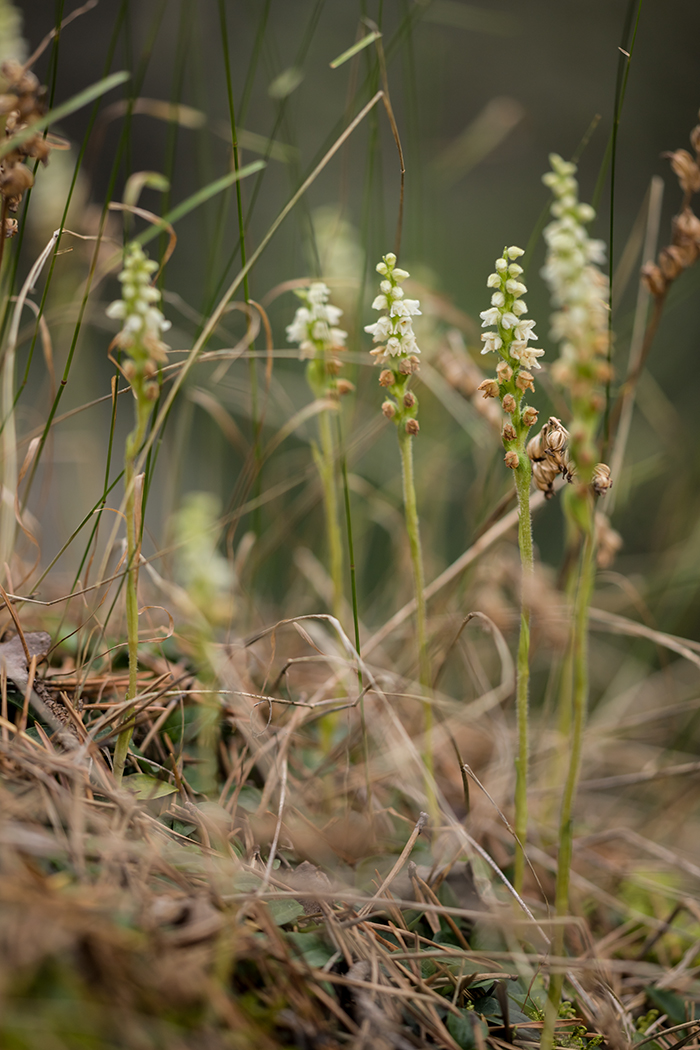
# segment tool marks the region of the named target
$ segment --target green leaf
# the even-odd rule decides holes
[[[176,786],[143,773],[129,775],[123,778],[122,785],[140,800],[146,800],[160,798],[177,792]]]
[[[686,1019],[686,1010],[684,1000],[674,993],[665,990],[652,987],[648,987],[646,991],[648,998],[667,1015],[674,1024],[682,1024]]]
[[[71,99],[50,111],[37,121],[33,122],[23,129],[10,136],[0,146],[0,158],[5,156],[17,146],[48,126],[55,123],[126,81],[130,78],[130,74],[127,70],[114,73],[92,85],[76,95]]]
[[[268,901],[268,907],[274,922],[279,926],[284,925],[304,914],[304,908],[298,901],[290,899],[272,900]]]
[[[360,51],[371,44],[383,35],[377,31],[373,31],[354,44],[330,63],[330,68],[336,69]]]
[[[447,1019],[447,1029],[463,1050],[473,1050],[477,1045],[474,1031],[478,1027],[484,1039],[488,1036],[488,1028],[480,1019],[473,1010],[462,1010],[460,1018],[450,1012]]]

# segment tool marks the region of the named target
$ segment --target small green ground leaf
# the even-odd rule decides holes
[[[298,901],[286,899],[284,900],[271,900],[267,902],[272,918],[276,925],[284,925],[304,914],[304,908]]]
[[[648,998],[667,1015],[674,1024],[682,1024],[686,1019],[686,1009],[684,999],[673,993],[660,988],[648,987],[646,991]]]
[[[140,800],[150,800],[173,794],[177,792],[176,786],[143,773],[129,775],[123,778],[122,785]]]
[[[477,1045],[475,1030],[478,1026],[482,1037],[481,1044],[488,1035],[488,1028],[473,1010],[462,1010],[460,1018],[450,1012],[447,1019],[447,1029],[463,1050],[473,1050]]]

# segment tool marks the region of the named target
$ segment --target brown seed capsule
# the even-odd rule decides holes
[[[346,395],[355,391],[355,385],[347,379],[342,378],[337,381],[336,387],[338,395],[341,397]]]
[[[548,460],[535,460],[532,464],[532,474],[533,480],[537,488],[545,493],[545,498],[551,499],[554,494],[553,484],[559,472],[555,464]]]
[[[379,377],[379,384],[383,387],[391,387],[395,381],[395,377],[394,372],[388,369],[381,370]]]
[[[342,366],[341,362],[336,358],[329,358],[326,362],[326,370],[329,375],[334,376],[338,375]]]
[[[28,189],[32,187],[34,180],[33,176],[29,169],[23,164],[18,164],[4,171],[0,178],[0,193],[7,198],[11,198],[20,197]]]
[[[511,469],[517,469],[519,465],[519,459],[518,455],[516,451],[511,449],[507,451],[504,457],[505,465]]]
[[[411,354],[410,356],[401,360],[399,364],[399,372],[405,375],[409,375],[413,374],[419,370],[419,365],[418,358]]]
[[[533,406],[527,406],[522,414],[522,421],[525,426],[529,428],[536,424],[539,413]]]
[[[389,419],[393,419],[396,413],[396,406],[394,402],[387,400],[386,399],[381,406],[384,416]]]
[[[153,382],[148,382],[144,384],[143,392],[145,397],[149,400],[153,401],[157,399],[159,395],[159,387],[157,383]]]
[[[667,285],[665,280],[658,266],[653,263],[647,263],[642,267],[641,274],[642,279],[652,296],[657,298],[661,296],[665,293]]]
[[[484,399],[499,397],[499,385],[497,381],[493,379],[485,379],[478,385],[477,390],[481,392]]]
[[[594,491],[598,496],[602,496],[612,487],[613,483],[609,466],[603,463],[598,463],[593,470],[593,475],[592,484]]]
[[[532,374],[526,370],[521,369],[516,377],[515,381],[516,387],[524,392],[529,389],[535,392],[534,382],[534,378]]]
[[[417,435],[420,429],[418,421],[414,419],[410,419],[406,422],[405,429],[407,434],[413,436]]]
[[[404,407],[408,408],[412,408],[416,405],[417,401],[416,397],[411,391],[407,391],[403,397],[403,403]]]
[[[503,410],[507,413],[512,414],[516,409],[517,405],[515,399],[512,394],[506,394],[503,399],[502,404]]]
[[[502,432],[502,440],[505,442],[515,441],[517,437],[517,433],[512,423],[510,422],[506,422],[503,427]]]
[[[14,237],[18,231],[18,223],[16,219],[12,218],[6,218],[5,223],[5,237],[8,238]]]
[[[670,160],[672,169],[676,175],[683,192],[689,194],[695,194],[700,188],[700,169],[698,165],[691,155],[686,150],[680,149],[674,152],[665,154]]]
[[[504,383],[509,382],[513,375],[513,370],[506,361],[500,361],[496,368],[498,379],[500,383]]]

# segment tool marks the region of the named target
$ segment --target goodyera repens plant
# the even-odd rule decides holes
[[[419,300],[405,298],[401,284],[411,275],[396,266],[397,259],[395,253],[387,253],[375,267],[381,278],[380,293],[373,301],[372,308],[381,312],[380,319],[364,328],[378,345],[370,352],[382,367],[378,382],[388,395],[382,405],[382,413],[396,425],[402,464],[404,508],[413,569],[420,682],[425,692],[431,688],[431,677],[427,643],[424,576],[413,468],[412,438],[419,433],[417,396],[408,388],[412,376],[419,370],[418,357],[420,353],[413,328],[413,317],[421,314]],[[424,705],[424,759],[428,772],[428,797],[432,802],[432,712],[430,701],[427,696]]]
[[[299,344],[301,360],[308,359],[306,378],[315,398],[335,400],[355,389],[348,380],[337,378],[342,364],[335,354],[344,350],[348,333],[336,326],[343,311],[328,302],[330,290],[323,282],[314,282],[308,288],[296,291],[303,304],[297,309],[293,322],[286,328],[287,340]],[[340,620],[343,610],[343,558],[338,506],[337,455],[338,443],[333,432],[331,412],[323,410],[318,413],[319,447],[313,446],[314,456],[323,487],[326,529],[333,594],[332,612]]]
[[[159,363],[166,360],[166,347],[160,336],[171,326],[156,305],[160,300],[160,293],[151,283],[152,275],[158,268],[157,263],[149,258],[138,244],[132,242],[126,246],[124,268],[118,276],[122,286],[122,298],[110,304],[107,310],[108,317],[122,321],[121,331],[115,336],[112,345],[122,351],[126,358],[121,365],[121,372],[129,382],[135,399],[135,426],[126,439],[125,456],[126,525],[127,543],[126,605],[129,669],[127,700],[134,702],[137,691],[138,652],[138,605],[137,596],[140,547],[141,487],[143,475],[135,476],[135,465],[138,452],[143,442],[154,400],[158,397],[159,387],[157,380]],[[132,702],[125,712],[127,727],[119,735],[114,754],[114,773],[117,783],[121,781],[133,728],[129,726],[134,710]]]
[[[572,403],[568,451],[573,485],[567,488],[564,503],[571,543],[582,546],[580,558],[571,559],[573,568],[567,588],[573,611],[569,648],[561,677],[560,706],[560,729],[570,737],[570,749],[560,812],[556,896],[556,914],[562,918],[569,911],[569,878],[573,849],[572,813],[577,788],[588,699],[588,614],[594,575],[596,499],[610,489],[612,480],[608,465],[597,462],[597,436],[605,403],[604,386],[610,381],[608,280],[598,267],[604,260],[604,243],[589,237],[586,227],[596,215],[591,205],[579,202],[575,165],[554,154],[550,155],[551,171],[542,176],[545,184],[550,187],[555,198],[551,208],[553,220],[543,231],[548,250],[542,275],[550,288],[553,308],[551,335],[560,344],[560,356],[551,369],[552,377]],[[542,1046],[546,1050],[553,1045],[555,1021],[561,998],[563,973],[551,974]],[[564,955],[564,926],[554,927],[553,956]]]
[[[516,761],[515,818],[516,847],[514,885],[519,893],[522,889],[525,859],[524,848],[527,835],[528,721],[530,616],[527,599],[529,579],[533,572],[533,550],[530,508],[531,463],[526,449],[527,435],[539,416],[537,410],[525,404],[526,392],[535,390],[532,369],[540,369],[539,359],[545,351],[528,346],[535,338],[534,321],[526,318],[527,306],[522,296],[528,291],[521,279],[522,267],[515,261],[525,253],[518,246],[511,246],[496,260],[494,272],[488,277],[487,286],[493,289],[490,308],[481,312],[482,326],[492,329],[480,336],[484,344],[482,354],[493,352],[500,356],[495,379],[486,379],[479,387],[484,397],[499,397],[507,418],[502,431],[506,465],[513,470],[519,510],[518,537],[522,571],[520,636],[518,648],[516,702],[518,734],[518,755]]]

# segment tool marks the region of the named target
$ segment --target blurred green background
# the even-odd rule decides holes
[[[405,156],[405,207],[401,262],[421,285],[444,297],[438,316],[424,318],[425,355],[445,336],[445,304],[463,312],[466,341],[478,353],[478,313],[489,305],[485,280],[504,244],[527,245],[549,199],[541,180],[551,150],[570,158],[599,116],[580,163],[581,199],[592,200],[612,128],[621,45],[639,9],[625,0],[484,1],[226,0],[105,0],[62,31],[59,48],[45,52],[35,69],[61,102],[114,69],[129,68],[134,78],[102,100],[81,167],[80,201],[68,224],[96,222],[89,209],[121,196],[128,174],[145,169],[173,175],[169,196],[146,189],[139,203],[159,214],[231,168],[230,127],[222,25],[223,12],[243,164],[273,150],[263,174],[241,183],[250,253],[291,195],[380,82],[376,51],[372,46],[335,70],[329,64],[375,24],[381,29],[391,98]],[[691,635],[700,628],[699,456],[696,430],[699,268],[674,286],[640,393],[613,522],[625,540],[615,568],[629,575],[663,628]],[[166,521],[185,490],[214,491],[227,513],[258,492],[274,495],[228,535],[235,549],[247,529],[259,533],[249,565],[258,598],[300,612],[319,605],[293,558],[296,546],[311,548],[323,561],[322,514],[309,449],[312,423],[287,439],[264,467],[258,489],[239,485],[251,432],[248,364],[240,360],[212,382],[213,365],[195,368],[171,415],[147,511],[151,550],[166,542]],[[260,303],[280,282],[327,273],[319,231],[333,208],[351,228],[343,246],[350,285],[337,288],[352,353],[368,351],[375,261],[393,247],[399,196],[399,163],[386,113],[377,105],[285,222],[250,275],[250,295]],[[700,6],[687,0],[645,1],[641,6],[618,140],[614,216],[614,263],[619,261],[654,174],[666,180],[660,243],[665,243],[681,195],[662,152],[686,146],[700,103]],[[354,362],[344,370],[359,386],[343,411],[356,522],[361,616],[376,624],[411,595],[400,513],[400,482],[394,434],[381,424],[376,372]],[[474,414],[461,426],[441,399],[421,385],[421,436],[416,443],[417,475],[429,579],[461,552],[510,484],[496,439],[475,444]],[[172,348],[188,349],[204,316],[239,267],[237,205],[233,188],[177,224],[178,246],[163,275]],[[55,430],[52,467],[43,467],[33,506],[44,527],[45,563],[102,493],[109,426],[109,403],[76,416]],[[113,278],[95,290],[80,337],[60,410],[75,407],[110,392],[109,326],[102,309],[118,292]],[[65,303],[82,295],[89,249],[58,259],[51,296],[55,362],[60,375],[75,331]],[[262,436],[268,440],[310,397],[297,361],[276,359]],[[38,174],[60,201],[90,118],[89,108],[67,119],[60,129],[75,145]],[[550,360],[547,295],[537,274],[544,255],[540,239],[527,263],[528,306]],[[42,362],[36,359],[19,408],[26,431],[42,422],[49,402]],[[68,9],[63,1],[20,4],[30,51]],[[563,546],[557,501],[536,517],[535,533],[542,559],[556,566]],[[617,375],[624,374],[636,289],[635,273],[614,309]],[[117,104],[137,97],[193,107],[183,127]],[[31,232],[22,245],[24,269],[56,223],[56,211],[38,214],[38,186]],[[275,347],[289,349],[284,332],[297,304],[288,291],[269,304]],[[228,442],[193,388],[213,393],[235,421],[241,435]],[[593,232],[610,241],[610,184],[608,171]],[[233,314],[209,349],[231,345],[246,330],[242,316]],[[119,404],[120,435],[130,423],[130,407]],[[538,387],[538,406],[549,412],[545,384]],[[76,546],[57,567],[78,563]]]

